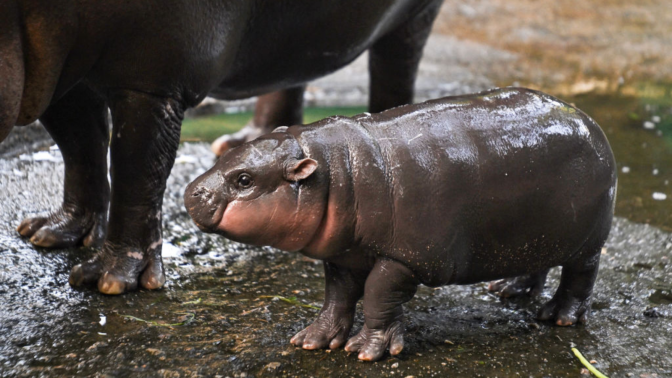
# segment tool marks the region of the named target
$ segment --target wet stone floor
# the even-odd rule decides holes
[[[164,250],[168,280],[165,288],[154,292],[140,291],[120,296],[104,296],[91,289],[73,290],[67,283],[70,268],[94,252],[86,249],[41,250],[20,239],[14,230],[22,218],[58,206],[62,193],[63,164],[59,151],[46,140],[40,145],[39,129],[17,129],[0,152],[0,376],[202,377],[479,377],[580,377],[582,366],[569,349],[576,347],[599,369],[610,377],[672,377],[672,234],[668,233],[670,200],[656,200],[652,193],[669,191],[670,161],[671,107],[616,102],[617,116],[599,106],[616,101],[612,98],[577,98],[575,102],[599,119],[615,149],[621,174],[617,214],[608,244],[603,252],[589,325],[563,328],[535,320],[536,310],[551,297],[558,282],[558,270],[553,271],[542,297],[503,300],[487,292],[486,284],[421,289],[406,308],[406,346],[401,355],[373,363],[358,362],[356,355],[342,351],[305,351],[291,346],[288,339],[312,321],[321,303],[324,289],[322,265],[297,255],[266,248],[252,248],[199,232],[185,213],[181,197],[186,184],[212,165],[213,158],[204,142],[181,145],[164,200]],[[655,131],[645,121],[660,113]],[[658,158],[654,163],[641,160],[639,155]],[[361,308],[353,332],[362,325]],[[27,145],[25,133],[37,133]],[[610,119],[626,119],[621,124]]]

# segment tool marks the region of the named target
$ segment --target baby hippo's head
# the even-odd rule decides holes
[[[309,243],[317,227],[309,227],[311,222],[305,222],[305,216],[315,218],[316,214],[310,215],[312,209],[318,210],[321,206],[313,201],[308,193],[302,193],[302,183],[314,173],[318,166],[317,161],[306,157],[294,136],[281,130],[267,135],[230,150],[220,157],[213,167],[188,185],[184,195],[184,202],[191,217],[202,231],[219,233],[232,240],[255,245],[269,245],[282,249],[292,251],[299,250]]]

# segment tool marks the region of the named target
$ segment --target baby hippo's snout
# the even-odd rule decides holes
[[[224,188],[217,174],[206,174],[201,176],[187,186],[184,196],[184,202],[189,214],[200,229],[206,232],[214,232],[222,218],[227,205],[226,197],[224,195]]]

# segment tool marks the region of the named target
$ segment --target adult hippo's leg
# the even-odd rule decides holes
[[[443,0],[432,0],[427,6],[407,22],[397,29],[391,32],[379,40],[369,49],[370,92],[369,107],[369,112],[380,112],[393,107],[413,103],[415,81],[424,46],[431,31],[432,25],[439,11]]]
[[[41,121],[61,150],[65,164],[65,176],[63,202],[62,206],[45,217],[25,218],[16,230],[24,237],[29,237],[32,244],[42,247],[69,247],[82,243],[86,246],[100,247],[104,239],[107,223],[107,211],[109,200],[109,185],[107,177],[107,154],[109,142],[109,132],[106,119],[107,109],[104,99],[83,84],[79,84],[57,102],[49,107],[42,117]]]
[[[23,51],[21,43],[21,28],[19,7],[17,1],[10,1],[8,2],[3,2],[0,13],[0,143],[4,140],[15,125],[20,112],[22,94],[24,90],[25,72]]]
[[[542,294],[549,270],[545,270],[536,274],[526,275],[513,278],[505,279],[494,281],[489,284],[488,290],[496,293],[502,297],[508,298],[522,295],[526,293],[534,297]]]
[[[389,345],[391,355],[397,355],[402,351],[404,343],[403,337],[404,333],[402,304],[412,299],[420,283],[411,270],[396,261],[383,259],[385,260],[378,260],[366,280],[364,296],[364,311],[365,323],[361,331],[355,336],[349,340],[345,347],[347,352],[358,352],[358,359],[368,361],[375,361],[381,358]]]
[[[110,96],[109,103],[112,111],[113,127],[111,150],[111,172],[112,186],[108,232],[102,250],[91,259],[73,268],[70,277],[70,284],[74,286],[96,282],[100,291],[107,294],[119,294],[137,288],[138,284],[147,289],[158,289],[164,284],[165,279],[161,256],[162,239],[161,222],[161,207],[167,179],[174,162],[179,141],[184,106],[173,99],[127,90],[117,90]]]
[[[219,156],[229,149],[240,145],[270,132],[277,127],[282,126],[289,126],[301,124],[303,120],[303,95],[305,90],[305,86],[299,86],[266,94],[258,97],[255,107],[255,113],[253,119],[241,130],[233,134],[224,135],[215,140],[211,146],[213,152]]]
[[[295,335],[290,342],[296,346],[311,350],[328,347],[332,349],[341,347],[346,341],[352,326],[356,304],[363,294],[366,277],[368,272],[355,272],[324,261],[326,285],[325,292],[325,300],[317,319],[309,326]]]

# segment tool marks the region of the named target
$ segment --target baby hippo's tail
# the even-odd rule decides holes
[[[24,63],[20,33],[20,23],[17,0],[9,0],[2,4],[3,10],[0,14],[0,141],[4,140],[15,124],[19,113],[24,84]]]

